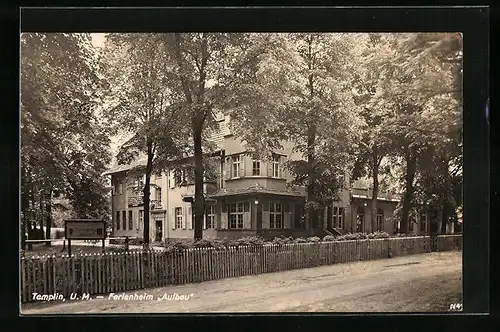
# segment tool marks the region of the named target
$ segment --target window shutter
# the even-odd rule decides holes
[[[278,156],[278,177],[280,178],[284,178],[283,173],[283,160],[282,162],[283,157],[282,156]]]
[[[242,177],[246,176],[246,163],[247,159],[245,154],[241,154],[239,155],[240,165],[240,172],[239,176]]]
[[[273,168],[272,157],[271,155],[270,159],[266,160],[267,168],[267,175],[268,177],[272,177],[273,175]]]
[[[176,229],[176,224],[175,226],[176,221],[175,208],[172,208],[171,216],[170,220],[171,224],[171,228],[174,229]]]
[[[226,160],[224,161],[223,174],[224,172],[223,176],[224,180],[227,180],[231,178],[231,172],[232,162],[231,157],[226,157]]]
[[[262,203],[262,229],[269,229],[270,227],[270,217],[269,206],[270,202],[266,201],[265,201],[263,202]]]
[[[221,214],[221,229],[228,229],[228,215],[229,213],[227,204],[224,204],[224,206],[223,210]]]
[[[187,213],[187,207],[183,207],[182,210],[183,214],[182,219],[182,229],[186,229]]]
[[[264,211],[263,209],[262,216],[262,229],[269,229],[270,227],[270,212],[268,211]]]
[[[173,170],[169,170],[168,175],[169,173],[168,179],[170,188],[175,188],[175,187],[174,171]]]
[[[284,212],[284,228],[292,228],[292,222],[291,224],[292,218],[292,213],[290,212]]]
[[[251,215],[249,211],[243,213],[243,228],[246,229],[251,229]]]
[[[206,224],[207,217],[208,211],[207,207],[205,205],[205,212],[203,216],[203,229],[207,229]]]
[[[193,229],[193,218],[192,207],[187,207],[187,217],[186,215],[187,223],[187,228],[189,229]]]

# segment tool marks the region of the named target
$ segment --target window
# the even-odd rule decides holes
[[[133,228],[133,211],[131,210],[129,210],[129,214],[128,219],[129,230],[132,230]]]
[[[126,216],[126,211],[122,211],[122,216],[123,230],[126,230],[127,229]]]
[[[336,228],[342,228],[343,226],[344,207],[333,207],[333,227]]]
[[[120,211],[116,211],[116,229],[119,230],[120,228]]]
[[[243,221],[244,205],[245,204],[241,203],[230,204],[230,219],[229,228],[234,229],[243,228]]]
[[[182,229],[183,223],[182,207],[176,207],[175,210],[175,228],[178,229]]]
[[[159,188],[158,186],[155,190],[155,201],[156,199],[157,203],[161,203],[162,198],[162,194],[160,186]]]
[[[272,202],[270,204],[270,228],[282,228],[284,227],[283,218],[283,214],[282,203],[278,203]]]
[[[143,210],[139,210],[139,226],[142,227],[144,220],[144,212]]]
[[[272,161],[272,171],[273,177],[278,177],[280,176],[279,171],[279,162],[280,156],[274,155]]]
[[[253,176],[257,176],[261,175],[260,172],[260,160],[253,160],[252,173]]]
[[[232,157],[232,176],[233,178],[241,176],[240,175],[239,173],[241,160],[240,155],[238,155]]]
[[[379,209],[378,209],[376,217],[376,221],[377,231],[383,231],[384,229],[384,217],[383,210]]]
[[[141,176],[137,176],[134,181],[134,186],[135,186],[137,190],[142,190],[144,188],[144,184],[143,177],[141,174]]]
[[[206,224],[206,228],[215,228],[215,205],[211,204],[209,205],[207,205]]]
[[[115,180],[115,187],[114,192],[115,190],[115,195],[119,195],[123,194],[123,186],[122,182],[118,181],[120,180]]]
[[[427,215],[425,214],[421,214],[420,225],[420,231],[426,231],[427,221]]]

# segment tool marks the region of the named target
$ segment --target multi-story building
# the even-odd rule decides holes
[[[286,160],[300,160],[301,156],[293,152],[293,144],[285,143],[283,149],[274,151],[266,159],[255,159],[244,147],[238,139],[227,127],[228,118],[224,117],[219,120],[221,130],[213,137],[219,148],[217,153],[209,158],[216,161],[217,169],[215,178],[204,180],[205,210],[203,232],[203,238],[233,238],[252,235],[258,235],[268,238],[281,235],[290,236],[304,236],[306,232],[303,218],[305,195],[303,188],[292,188],[289,184],[293,177],[283,166]],[[184,202],[183,197],[194,195],[194,178],[187,170],[169,169],[151,177],[150,238],[154,241],[162,241],[170,239],[193,238],[193,213],[191,203]],[[144,216],[142,193],[132,189],[143,187],[144,179],[140,166],[145,164],[145,160],[139,160],[129,165],[122,165],[115,167],[105,174],[110,175],[113,188],[112,200],[113,230],[115,236],[142,237]],[[317,235],[326,235],[329,231],[348,232],[372,232],[370,219],[371,195],[370,190],[350,189],[342,190],[340,199],[324,210],[320,218],[321,229],[315,229]],[[397,228],[393,221],[393,212],[400,198],[380,193],[378,205],[377,230],[395,233]],[[413,230],[426,232],[426,227]],[[346,184],[350,181],[346,175]]]

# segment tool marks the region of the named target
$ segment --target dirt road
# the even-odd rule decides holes
[[[443,252],[408,256],[382,260],[368,261],[273,273],[192,284],[134,291],[116,294],[152,296],[149,300],[128,299],[114,299],[107,294],[102,299],[80,300],[45,303],[40,302],[23,305],[21,314],[96,313],[165,313],[188,312],[204,313],[221,312],[411,312],[447,311],[450,303],[461,302],[462,286],[462,252]]]

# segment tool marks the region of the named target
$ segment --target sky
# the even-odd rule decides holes
[[[104,47],[106,33],[91,33],[92,41],[93,45],[97,47]]]

